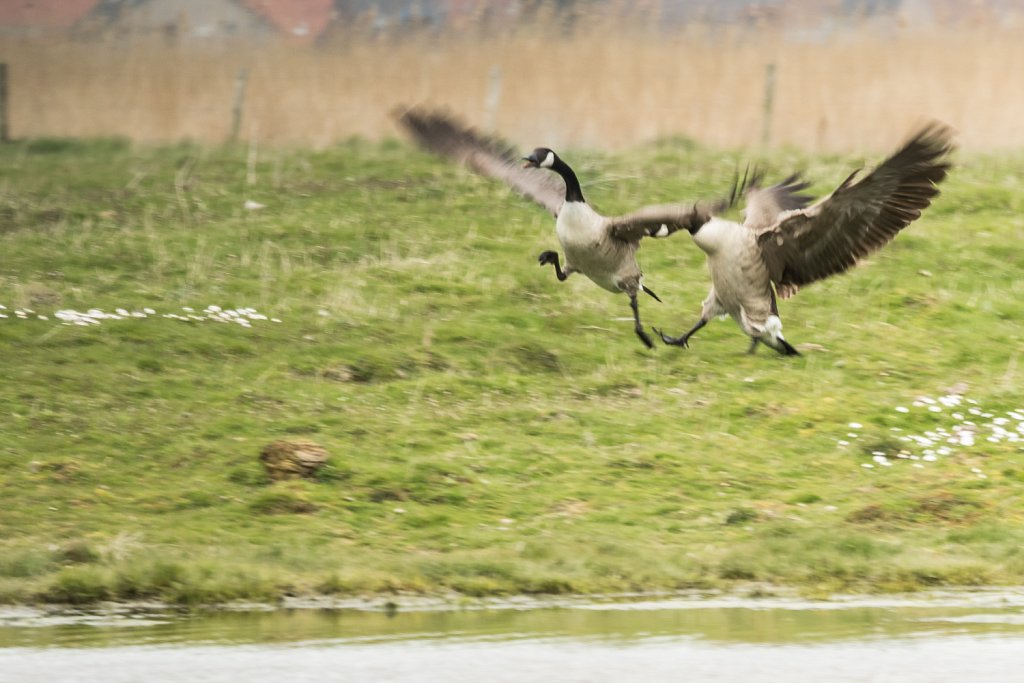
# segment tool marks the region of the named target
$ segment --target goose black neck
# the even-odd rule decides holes
[[[573,170],[560,158],[556,158],[554,164],[549,168],[561,175],[565,182],[566,187],[565,202],[585,202],[578,179]]]

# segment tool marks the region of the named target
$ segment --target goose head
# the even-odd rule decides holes
[[[552,168],[558,159],[557,155],[551,149],[543,147],[538,147],[529,155],[523,158],[525,168]]]

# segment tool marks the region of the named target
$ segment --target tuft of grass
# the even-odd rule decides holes
[[[160,600],[170,604],[191,606],[220,604],[240,600],[272,600],[284,590],[259,572],[243,567],[223,567],[204,563],[187,565],[168,561],[150,561],[141,563],[133,563],[116,569],[99,567],[74,567],[61,570],[35,597],[41,602],[85,605],[107,600]]]
[[[57,561],[63,564],[90,564],[98,562],[101,557],[99,552],[89,543],[81,539],[77,539],[64,544],[57,549],[54,554]]]
[[[23,548],[19,549],[11,548],[0,556],[0,577],[7,579],[19,580],[30,579],[34,577],[43,576],[55,571],[57,564],[52,554],[41,549],[35,548]]]
[[[107,573],[99,569],[90,567],[76,567],[62,570],[54,577],[44,591],[35,596],[40,600],[49,603],[59,603],[75,605],[82,605],[94,603],[110,599],[116,595],[111,589]]]
[[[309,514],[317,511],[318,507],[300,492],[289,490],[283,490],[276,488],[261,493],[250,503],[249,508],[254,512],[269,515],[294,514]]]

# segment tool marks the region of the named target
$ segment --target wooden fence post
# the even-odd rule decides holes
[[[235,82],[234,100],[232,110],[232,125],[230,139],[231,143],[237,141],[241,125],[248,75],[248,70],[245,66],[239,69]]]
[[[0,63],[0,142],[6,142],[10,141],[9,132],[8,105],[8,65],[5,63]]]
[[[771,138],[774,100],[776,64],[772,63],[766,65],[762,116],[762,124],[761,145],[766,148],[771,144]]]
[[[485,130],[492,131],[495,129],[500,102],[502,94],[503,76],[501,67],[495,65],[490,68],[489,75],[487,93],[485,99]]]

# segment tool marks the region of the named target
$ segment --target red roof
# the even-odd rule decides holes
[[[99,3],[99,0],[0,0],[0,26],[30,26],[69,27],[82,18]]]
[[[260,15],[278,29],[290,35],[305,38],[315,38],[323,31],[334,16],[333,0],[241,0],[241,4]]]

